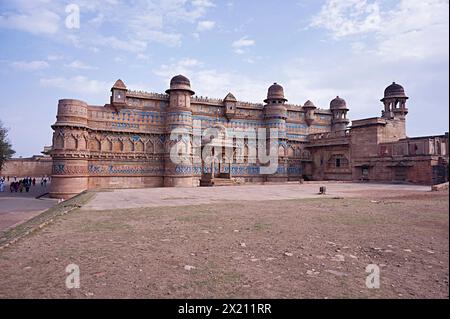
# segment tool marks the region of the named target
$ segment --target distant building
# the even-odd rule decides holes
[[[381,117],[357,120],[349,128],[348,107],[345,100],[339,97],[334,98],[327,109],[318,108],[309,100],[303,106],[288,104],[282,87],[276,83],[269,88],[267,98],[264,103],[258,104],[238,101],[231,92],[222,100],[195,96],[188,79],[181,75],[172,78],[169,89],[163,94],[130,91],[120,79],[112,86],[110,103],[100,106],[94,106],[78,100],[66,99],[59,101],[56,123],[52,126],[54,130],[52,151],[53,165],[51,196],[61,198],[70,197],[86,189],[99,188],[123,188],[197,186],[200,180],[225,179],[235,178],[249,183],[280,182],[299,179],[392,182],[407,182],[423,184],[432,184],[448,180],[448,134],[428,137],[408,138],[405,131],[405,123],[408,110],[406,105],[407,97],[402,86],[394,83],[386,88],[382,102],[384,106]],[[224,156],[224,160],[210,165],[196,162],[178,164],[171,160],[170,152],[176,142],[183,142],[191,157],[200,154],[204,145],[199,145],[192,141],[196,133],[212,126],[221,130],[269,129],[274,128],[278,130],[278,168],[274,174],[260,174],[263,166],[250,150],[248,139],[241,146],[235,138],[223,144],[223,155],[230,148],[233,156]],[[184,129],[187,133],[178,141],[170,140],[173,129]]]

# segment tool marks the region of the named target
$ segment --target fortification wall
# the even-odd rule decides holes
[[[26,158],[12,159],[7,161],[4,167],[0,173],[1,176],[8,176],[12,177],[17,176],[18,178],[27,176],[34,177],[50,176],[52,172],[52,159],[48,157],[40,157],[36,157]]]

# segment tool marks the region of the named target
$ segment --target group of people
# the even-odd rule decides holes
[[[15,176],[11,182],[9,186],[10,190],[11,193],[16,192],[29,192],[31,188],[31,187],[36,185],[36,178],[27,177],[22,179],[18,180],[16,176]],[[5,186],[7,180],[8,182],[10,179],[9,175],[8,177],[0,177],[0,192],[4,192],[5,190]],[[48,179],[47,176],[43,176],[40,183],[42,188],[47,186]]]

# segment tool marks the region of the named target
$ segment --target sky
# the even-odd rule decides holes
[[[129,89],[163,93],[168,88],[171,77],[180,73],[190,78],[192,87],[198,96],[223,98],[231,91],[239,100],[262,103],[271,84],[275,82],[283,85],[289,103],[302,104],[309,99],[322,108],[328,108],[331,100],[338,95],[347,101],[350,119],[381,116],[383,90],[394,81],[404,86],[408,97],[407,135],[412,136],[442,134],[449,129],[449,0],[160,0],[58,0],[0,0],[0,121],[10,129],[9,137],[18,156],[25,157],[40,153],[45,145],[51,145],[52,130],[51,125],[55,122],[58,100],[64,98],[81,99],[93,105],[103,105],[109,101],[110,89],[117,79],[122,79]]]

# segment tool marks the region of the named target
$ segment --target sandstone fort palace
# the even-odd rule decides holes
[[[235,181],[246,183],[259,183],[310,180],[366,181],[381,182],[405,182],[425,184],[433,184],[448,181],[448,132],[443,135],[409,138],[406,133],[405,124],[409,110],[405,90],[401,85],[393,83],[386,88],[380,104],[381,116],[350,121],[347,115],[350,107],[342,97],[334,97],[327,108],[318,108],[310,99],[302,105],[289,104],[282,86],[276,83],[269,87],[266,100],[259,104],[238,101],[231,92],[223,99],[196,97],[188,77],[177,75],[170,81],[170,87],[164,94],[133,91],[127,88],[123,81],[119,80],[112,86],[110,102],[102,106],[96,106],[74,99],[63,99],[59,101],[56,123],[52,126],[54,130],[52,147],[49,153],[52,159],[52,174],[51,197],[68,198],[88,189],[103,188],[181,187],[204,185],[231,184]],[[210,169],[201,163],[183,164],[174,163],[169,156],[174,141],[169,138],[173,129],[182,128],[192,132],[214,126],[220,130],[267,129],[276,128],[278,132],[278,168],[274,174],[261,174],[261,165],[248,150],[247,140],[243,140],[243,147],[238,147],[234,139],[223,147],[232,150],[232,157],[224,157],[223,161],[214,163]],[[192,143],[192,136],[188,136],[185,142],[192,155],[202,147]]]

